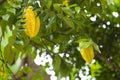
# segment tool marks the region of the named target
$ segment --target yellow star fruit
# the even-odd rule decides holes
[[[63,0],[63,5],[68,6],[68,0]]]
[[[39,31],[40,25],[40,21],[39,17],[36,17],[36,14],[33,10],[33,8],[34,7],[31,6],[27,7],[24,11],[24,13],[25,17],[24,15],[25,19],[25,26],[22,26],[27,30],[25,31],[27,35],[31,38],[35,37],[38,33]]]
[[[80,49],[80,53],[81,53],[83,59],[90,64],[91,64],[92,61],[94,57],[94,51],[92,45],[89,45],[88,47]]]

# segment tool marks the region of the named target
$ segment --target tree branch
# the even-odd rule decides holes
[[[101,60],[110,66],[118,73],[120,73],[120,67],[115,63],[111,60],[106,58],[103,54],[98,54],[100,53],[95,52],[95,55]]]
[[[55,45],[56,43],[48,39],[44,36],[41,37]]]
[[[40,45],[42,48],[45,48],[48,54],[52,57],[54,56],[50,53],[52,53],[54,54],[54,52],[53,52],[50,50],[49,50],[44,41],[42,41],[42,45],[37,43],[33,41],[30,41],[31,44],[38,49],[40,49]]]
[[[33,73],[28,74],[27,76],[27,80],[31,80],[32,75],[33,75],[38,72],[40,72],[40,73],[44,78],[44,80],[50,80],[50,76],[44,73],[44,71],[39,67],[41,66],[36,65],[32,59],[32,55],[28,55],[27,60],[28,66],[30,66],[33,72]]]
[[[22,80],[22,77],[26,77],[26,80],[32,80],[32,78],[35,74],[36,76],[36,73],[39,73],[44,79],[45,80],[50,80],[50,76],[45,73],[44,72],[41,68],[40,66],[36,65],[32,59],[32,54],[30,54],[23,59],[22,60],[21,65],[19,69],[19,70],[24,66],[25,66],[26,63],[28,67],[29,66],[31,68],[32,72],[28,73],[23,73],[20,75],[18,75],[18,72],[14,74],[10,77],[12,77],[12,79],[18,80]]]

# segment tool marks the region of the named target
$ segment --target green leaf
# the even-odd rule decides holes
[[[71,64],[63,60],[62,60],[60,68],[59,72],[60,70],[60,75],[61,77],[65,77],[69,75],[70,75],[71,69],[72,71]]]
[[[52,0],[49,0],[46,5],[49,10],[52,4]]]
[[[9,38],[12,34],[12,30],[11,32],[8,26],[7,25],[7,29],[3,37],[2,36],[1,47],[2,51],[4,48],[8,43]]]
[[[120,0],[113,0],[116,6],[120,7],[120,6],[119,3],[120,5]],[[111,1],[109,0],[108,0],[109,2]]]
[[[67,25],[71,27],[72,28],[74,28],[74,24],[72,20],[71,19],[67,17],[63,17],[63,19]]]
[[[8,20],[10,17],[10,15],[8,14],[6,14],[2,16],[2,19],[6,21],[8,21]]]
[[[60,4],[55,3],[53,6],[56,11],[60,12],[61,10]]]
[[[20,8],[21,6],[22,0],[8,0],[8,2],[10,5],[11,6],[15,8]]]
[[[39,71],[33,75],[32,76],[32,80],[39,80],[37,79],[41,80],[45,80],[42,74],[41,75]]]
[[[53,26],[52,25],[55,21],[55,17],[51,18],[47,26],[49,27]]]
[[[12,35],[12,32],[10,30],[8,26],[6,31],[2,39],[2,41],[1,41],[1,51],[2,51],[2,54],[4,57],[6,62],[8,62],[9,64],[12,64],[13,61],[14,59],[14,54],[12,53],[11,48],[12,48],[11,43],[9,43],[9,37]],[[8,43],[9,43],[9,44]]]
[[[44,22],[48,19],[49,15],[49,13],[48,13],[44,16],[43,21]]]
[[[15,65],[14,63],[11,67],[9,64],[9,67],[13,73],[15,73],[19,70],[21,63],[22,59],[21,61],[20,56],[22,54],[19,54],[19,56],[15,63]]]
[[[84,24],[77,20],[73,20],[74,23],[80,27],[80,29],[84,30],[83,29]]]
[[[1,43],[2,32],[1,25],[0,28],[0,41]]]
[[[93,42],[93,45],[94,49],[100,53],[101,53],[101,52],[98,45],[97,44]]]
[[[49,22],[47,26],[47,32],[50,33],[56,31],[57,27],[56,25],[56,21],[55,17],[52,17]]]
[[[10,12],[14,14],[16,13],[16,9],[14,8],[9,8],[8,7],[7,12]]]
[[[78,13],[79,13],[81,8],[79,7],[75,7],[75,11]]]
[[[17,52],[17,50],[22,51],[23,51],[23,44],[22,46],[19,42],[19,44],[15,43],[14,46],[16,50]]]
[[[98,76],[100,76],[100,74],[102,71],[101,70],[102,66],[97,62],[95,64],[91,64],[90,67],[91,74],[93,77]]]
[[[92,14],[101,13],[102,12],[101,7],[99,7],[95,5],[94,6],[92,5],[94,7],[90,8],[90,10]]]
[[[0,22],[0,26],[2,30],[2,35],[5,35],[6,27],[7,24],[6,21],[2,20]]]
[[[85,42],[79,43],[80,50],[81,49],[86,48],[92,44],[92,42],[88,41],[90,42]]]
[[[12,47],[9,43],[4,49],[4,54],[5,62],[11,65],[12,65],[15,59],[15,55],[12,50]]]
[[[33,46],[29,44],[25,46],[24,47],[24,54],[28,55],[32,53],[33,52],[32,47]]]
[[[103,4],[101,5],[106,5],[107,4],[107,0],[101,0],[99,1]]]
[[[63,7],[62,9],[64,12],[65,13],[69,16],[72,16],[73,18],[73,12],[70,8],[66,7]]]
[[[60,56],[56,55],[54,59],[54,64],[53,62],[54,68],[56,73],[59,73],[60,72],[61,60]]]
[[[60,51],[61,53],[66,51],[69,45],[65,43],[67,43],[68,42],[63,42],[60,46],[60,47],[59,51],[60,49],[59,53]]]
[[[79,43],[79,47],[80,49],[85,48],[86,48],[94,43],[93,42],[91,39],[81,39],[77,41]]]

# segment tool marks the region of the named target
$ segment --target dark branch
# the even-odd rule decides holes
[[[54,56],[52,54],[55,54],[54,52],[48,49],[47,45],[45,43],[44,41],[42,41],[42,45],[35,42],[31,40],[30,42],[35,48],[40,49],[41,46],[42,48],[46,49],[47,53],[52,57]],[[53,53],[51,54],[51,53]]]
[[[56,43],[48,39],[44,36],[41,37],[55,45]]]
[[[44,72],[41,68],[40,66],[36,65],[32,59],[32,55],[29,55],[27,58],[27,62],[29,67],[32,69],[33,73],[29,73],[27,76],[27,80],[31,80],[33,74],[34,75],[36,73],[40,71],[40,73],[44,78],[44,80],[50,80],[50,76],[44,73]]]
[[[118,73],[120,73],[120,67],[115,63],[111,60],[106,58],[105,56],[96,52],[95,51],[95,55],[101,60],[110,66]]]

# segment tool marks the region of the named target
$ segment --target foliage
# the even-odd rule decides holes
[[[120,41],[120,24],[119,15],[120,11],[119,0],[62,0],[0,0],[0,43],[1,41],[0,50],[0,78],[5,79],[33,80],[38,80],[36,79],[45,80],[49,80],[49,75],[47,75],[46,70],[50,65],[46,63],[45,66],[36,65],[34,62],[36,55],[37,54],[41,55],[45,53],[51,57],[53,61],[52,65],[58,80],[59,80],[63,77],[69,76],[70,80],[74,80],[77,78],[80,80],[82,79],[80,71],[82,71],[82,74],[88,76],[90,75],[90,80],[94,78],[97,80],[107,80],[105,79],[114,80],[119,80],[120,78]],[[40,29],[38,33],[35,37],[31,38],[25,33],[25,29],[23,27],[25,24],[23,16],[24,9],[28,7],[28,6],[32,6],[34,11],[40,19]],[[93,44],[95,54],[96,54],[92,63],[93,64],[89,64],[85,62],[80,54],[79,46],[79,42],[83,41],[85,40],[92,40],[92,46]],[[90,43],[85,42],[83,47],[87,47]],[[88,74],[87,73],[86,67],[89,67]],[[57,46],[59,49],[55,50]],[[100,46],[100,51],[99,49]]]

